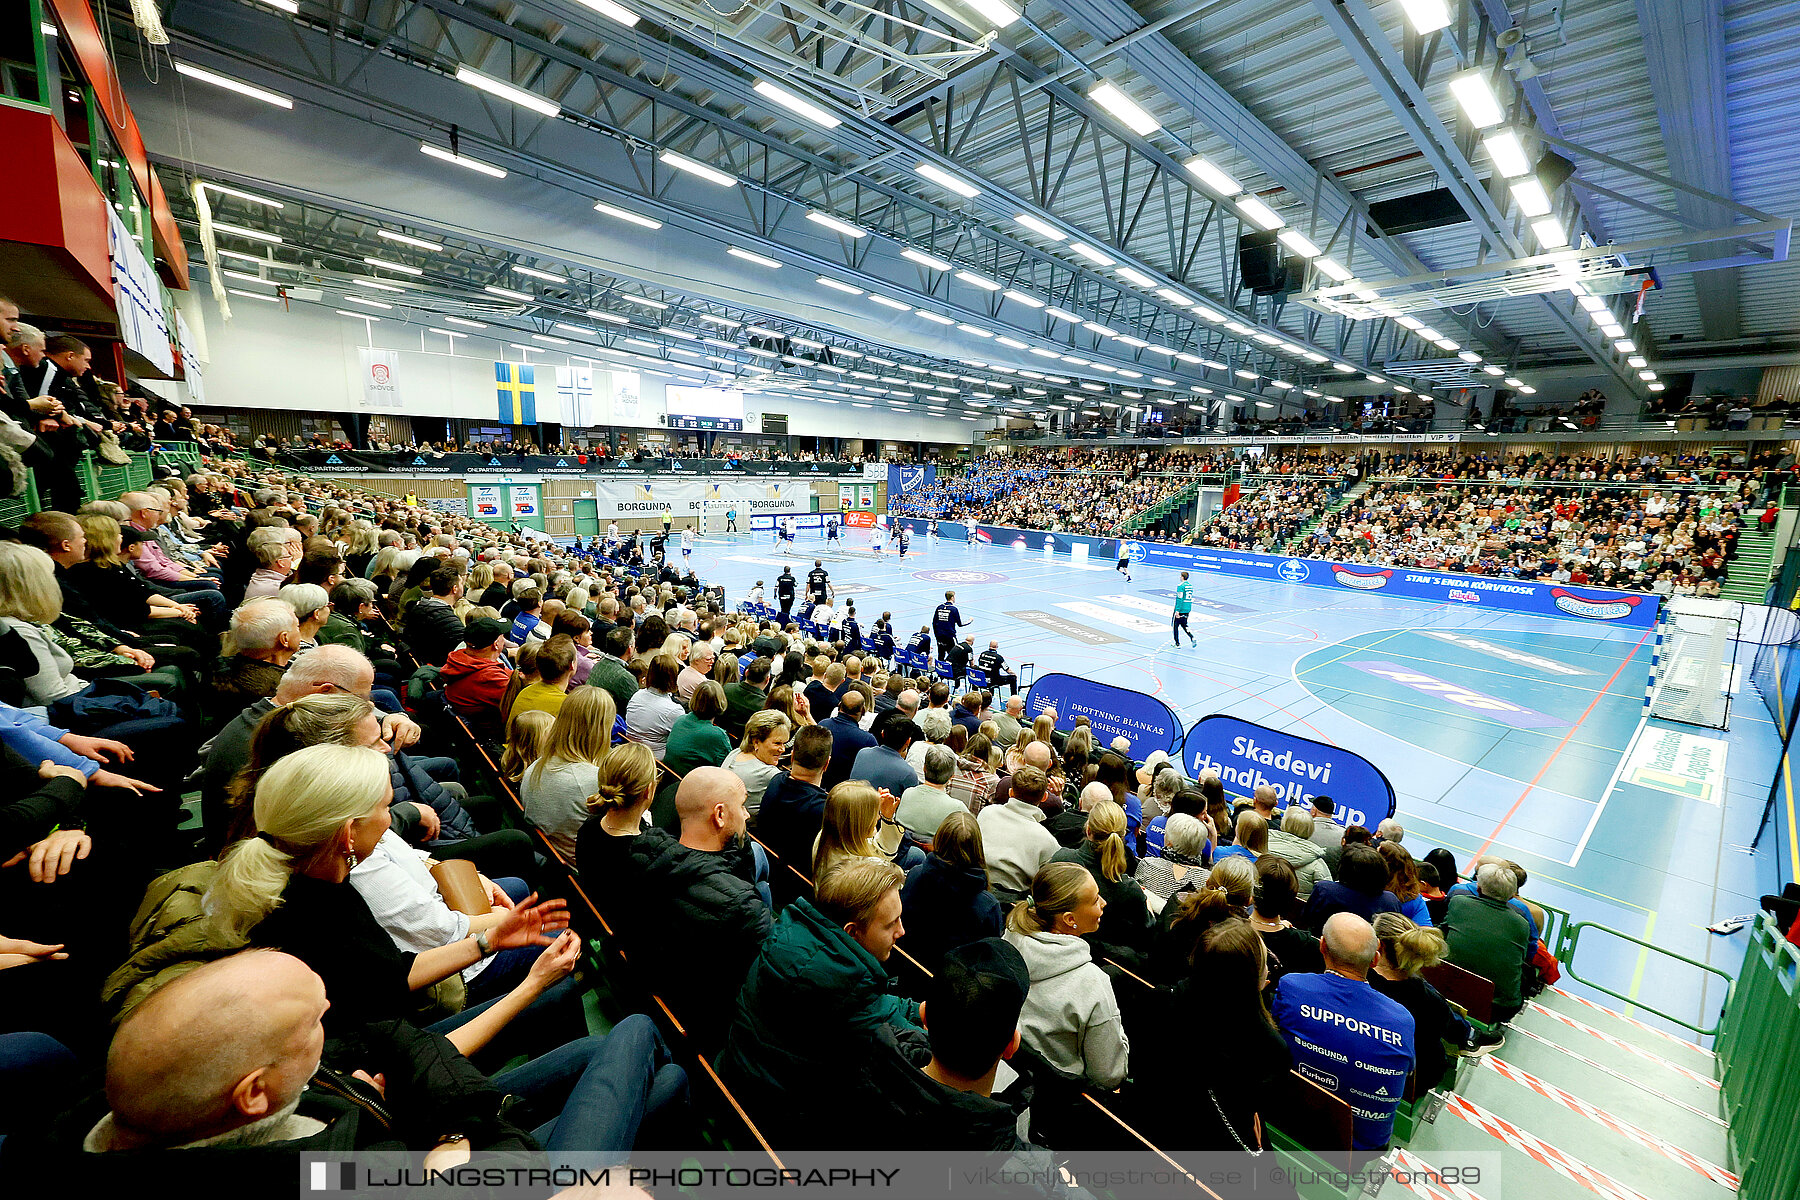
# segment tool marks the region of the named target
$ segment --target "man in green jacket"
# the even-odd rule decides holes
[[[876,1031],[886,1024],[919,1029],[918,1005],[889,992],[889,978],[883,965],[903,931],[899,888],[906,875],[886,859],[855,858],[838,862],[817,881],[814,899],[798,898],[783,910],[739,994],[737,1010],[718,1064],[722,1076],[766,1134],[787,1149],[826,1149],[817,1143],[821,1130],[838,1127],[830,1112],[842,1099],[838,1084],[873,1047]]]
[[[767,688],[772,662],[770,658],[757,658],[745,668],[742,680],[724,687],[728,707],[723,727],[734,744],[742,739],[744,728],[751,716],[765,707],[767,699]]]
[[[1531,922],[1510,905],[1517,892],[1517,881],[1511,869],[1494,861],[1476,868],[1477,894],[1458,893],[1450,897],[1443,926],[1450,962],[1494,982],[1493,1018],[1496,1025],[1510,1020],[1522,1009],[1522,981],[1532,939]]]
[[[588,685],[603,688],[613,695],[617,714],[624,714],[632,698],[639,689],[638,681],[624,661],[624,656],[631,653],[633,637],[632,627],[627,623],[614,628],[606,636],[599,659],[591,669],[586,681]]]

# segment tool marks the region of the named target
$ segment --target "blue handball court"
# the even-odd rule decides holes
[[[707,538],[695,558],[736,599],[793,563],[799,576],[819,557],[864,625],[890,611],[897,635],[917,631],[951,589],[979,648],[992,640],[1026,680],[1058,673],[1160,699],[1186,727],[1217,713],[1362,755],[1391,781],[1407,847],[1418,857],[1443,845],[1465,866],[1480,853],[1502,855],[1527,867],[1529,898],[1567,911],[1579,928],[1578,978],[1565,974],[1562,986],[1674,1032],[1658,1010],[1704,1030],[1714,1025],[1725,997],[1725,980],[1635,940],[1735,974],[1747,936],[1708,932],[1713,923],[1757,911],[1759,899],[1800,868],[1781,738],[1800,676],[1793,654],[1792,614],[1748,609],[1713,676],[1730,699],[1727,729],[1675,722],[1647,715],[1654,660],[1670,651],[1657,629],[1396,597],[1369,590],[1194,572],[1193,646],[1173,646],[1169,628],[1178,570],[1137,560],[1127,580],[1107,554],[1085,561],[1020,545],[918,536],[903,563],[890,545],[877,553],[866,530],[849,529],[835,546],[805,533],[789,558],[766,532]],[[1772,823],[1752,850],[1775,781]],[[1333,798],[1354,808],[1365,799],[1340,792]]]

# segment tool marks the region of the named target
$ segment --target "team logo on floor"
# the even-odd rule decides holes
[[[1386,586],[1393,576],[1393,571],[1387,570],[1365,573],[1340,564],[1332,564],[1333,577],[1336,583],[1359,590],[1377,590]]]
[[[1644,597],[1635,595],[1614,597],[1602,600],[1587,599],[1560,587],[1555,587],[1550,590],[1554,604],[1561,610],[1578,616],[1600,620],[1614,620],[1627,616]]]
[[[1003,574],[974,570],[933,570],[914,573],[914,578],[924,581],[952,584],[977,584],[1005,582],[1010,578]]]
[[[1277,570],[1278,576],[1284,581],[1296,584],[1305,582],[1310,577],[1310,567],[1304,562],[1297,559],[1288,559],[1281,563]]]

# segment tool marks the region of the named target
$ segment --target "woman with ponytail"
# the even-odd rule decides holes
[[[1080,864],[1053,861],[1038,869],[1027,897],[1014,905],[1008,916],[1005,937],[1025,957],[1031,985],[1018,1023],[1024,1042],[1056,1070],[1106,1090],[1117,1088],[1128,1074],[1129,1044],[1110,977],[1095,962],[1084,936],[1098,930],[1107,906],[1094,877]]]
[[[574,861],[584,880],[594,881],[590,886],[598,888],[630,851],[630,841],[645,832],[647,818],[657,785],[658,771],[654,753],[647,744],[628,742],[612,748],[597,768],[595,791],[586,800],[588,816],[576,837]]]
[[[1153,918],[1142,886],[1133,875],[1137,862],[1126,846],[1126,814],[1120,806],[1109,799],[1097,802],[1088,813],[1083,842],[1075,848],[1058,851],[1052,858],[1052,862],[1071,862],[1083,866],[1095,880],[1107,910],[1096,936],[1089,940],[1110,954],[1121,950],[1133,958],[1149,949]],[[1139,966],[1135,960],[1124,965]]]
[[[1420,1094],[1437,1086],[1450,1069],[1445,1043],[1472,1049],[1476,1043],[1472,1027],[1454,1011],[1432,985],[1419,973],[1444,961],[1448,951],[1444,935],[1435,928],[1420,925],[1400,913],[1385,912],[1376,915],[1373,926],[1381,947],[1367,982],[1378,991],[1403,1005],[1414,1018],[1417,1084]],[[1502,1043],[1497,1041],[1484,1049],[1493,1049]]]
[[[1233,857],[1215,864],[1203,882],[1177,892],[1163,908],[1147,968],[1152,981],[1167,985],[1187,976],[1192,968],[1195,954],[1205,933],[1216,924],[1231,918],[1248,918],[1255,890],[1255,871],[1249,859]]]
[[[226,852],[204,897],[205,910],[229,932],[247,936],[252,944],[282,950],[306,962],[323,979],[331,1005],[325,1017],[327,1034],[335,1035],[373,1021],[406,1019],[414,1009],[414,994],[505,949],[550,945],[531,967],[527,981],[507,995],[436,1026],[467,1055],[482,1047],[513,1017],[572,969],[580,949],[579,939],[567,931],[566,902],[528,896],[491,925],[447,945],[416,953],[399,949],[348,877],[373,852],[388,827],[392,789],[385,755],[365,747],[321,743],[288,754],[263,773],[257,784],[252,810],[258,834],[235,843]]]

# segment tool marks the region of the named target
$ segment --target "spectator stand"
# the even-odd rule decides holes
[[[443,705],[437,727],[448,739],[458,758],[505,801],[506,826],[527,832],[539,855],[569,891],[571,924],[583,935],[586,973],[596,984],[588,1022],[611,1025],[600,1012],[609,998],[619,1013],[644,1012],[656,1020],[672,1053],[695,1079],[706,1079],[707,1085],[696,1088],[695,1105],[713,1117],[713,1133],[720,1138],[722,1150],[747,1149],[752,1143],[780,1169],[784,1164],[747,1111],[719,1077],[704,1053],[693,1043],[683,1022],[666,1001],[638,981],[610,924],[581,887],[574,868],[525,813],[521,797],[501,771],[493,755],[457,713]]]

